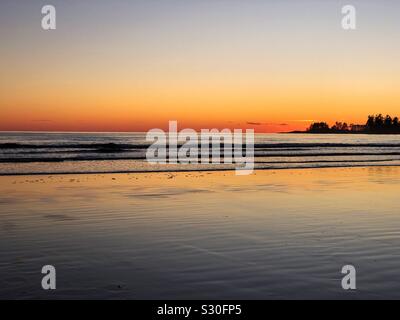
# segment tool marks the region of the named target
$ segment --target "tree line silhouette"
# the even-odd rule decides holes
[[[376,134],[400,134],[400,122],[398,117],[393,118],[389,115],[384,116],[381,114],[376,115],[369,115],[367,121],[365,125],[353,124],[348,125],[346,122],[337,122],[331,127],[325,122],[318,122],[312,123],[306,132],[311,133],[353,133]]]

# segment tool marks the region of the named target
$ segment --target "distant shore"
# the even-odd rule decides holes
[[[281,134],[325,134],[340,134],[349,135],[353,134],[362,135],[399,135],[400,133],[400,132],[356,132],[319,132],[301,131],[293,131],[289,132],[281,132]]]
[[[327,122],[314,122],[310,125],[308,129],[304,131],[293,131],[289,133],[298,133],[305,134],[303,133],[324,134],[362,134],[377,135],[400,134],[400,122],[398,117],[392,117],[387,114],[385,118],[381,113],[376,115],[369,115],[367,120],[365,124],[355,124],[353,123],[349,125],[345,122],[341,122],[337,121],[334,125],[330,126]]]

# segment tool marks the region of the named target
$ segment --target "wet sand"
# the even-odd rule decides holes
[[[338,298],[346,299],[369,298],[400,298],[400,252],[400,206],[398,201],[400,186],[400,167],[371,167],[364,168],[309,169],[257,171],[251,176],[235,176],[234,172],[203,172],[14,176],[0,176],[0,298],[109,299],[231,299]],[[57,268],[57,290],[49,292],[41,289],[41,267],[48,263]],[[352,292],[341,289],[341,267],[346,264],[353,264],[357,270],[357,290]]]

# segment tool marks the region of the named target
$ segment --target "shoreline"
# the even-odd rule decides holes
[[[0,177],[25,176],[42,176],[83,175],[100,175],[125,174],[145,174],[158,173],[156,174],[164,173],[168,174],[177,173],[208,173],[236,171],[232,168],[212,169],[208,168],[203,170],[196,169],[192,170],[160,170],[148,171],[144,170],[140,171],[129,171],[125,170],[108,172],[110,171],[75,172],[55,172],[21,173],[0,173]],[[385,165],[381,164],[373,165],[374,164],[368,165],[363,164],[361,165],[351,165],[353,166],[345,165],[325,166],[311,167],[307,166],[303,167],[296,167],[274,168],[255,168],[253,174],[248,175],[249,177],[258,171],[268,171],[307,170],[330,169],[345,169],[370,168],[389,167],[400,168],[400,165],[392,164]]]

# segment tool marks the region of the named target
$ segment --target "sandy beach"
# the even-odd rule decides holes
[[[213,318],[258,319],[260,314],[272,314],[268,300],[349,300],[400,299],[400,49],[397,36],[400,32],[400,0],[328,1],[302,0],[177,1],[116,0],[76,1],[2,0],[0,4],[1,71],[0,85],[0,300],[132,300],[128,307],[133,316],[147,314],[146,319]],[[113,317],[121,309],[111,307]],[[41,317],[46,306],[39,306]]]
[[[397,249],[400,243],[400,222],[398,198],[400,187],[400,167],[370,167],[361,168],[299,169],[257,171],[251,176],[235,176],[234,172],[201,172],[11,176],[0,176],[0,298],[11,299],[43,298],[158,299],[234,299],[342,298],[346,299],[369,298],[400,298],[397,284],[400,280],[400,255]],[[41,289],[41,267],[48,263],[57,267],[57,290],[48,292]],[[349,292],[341,289],[341,267],[347,263],[357,267],[357,290]]]

